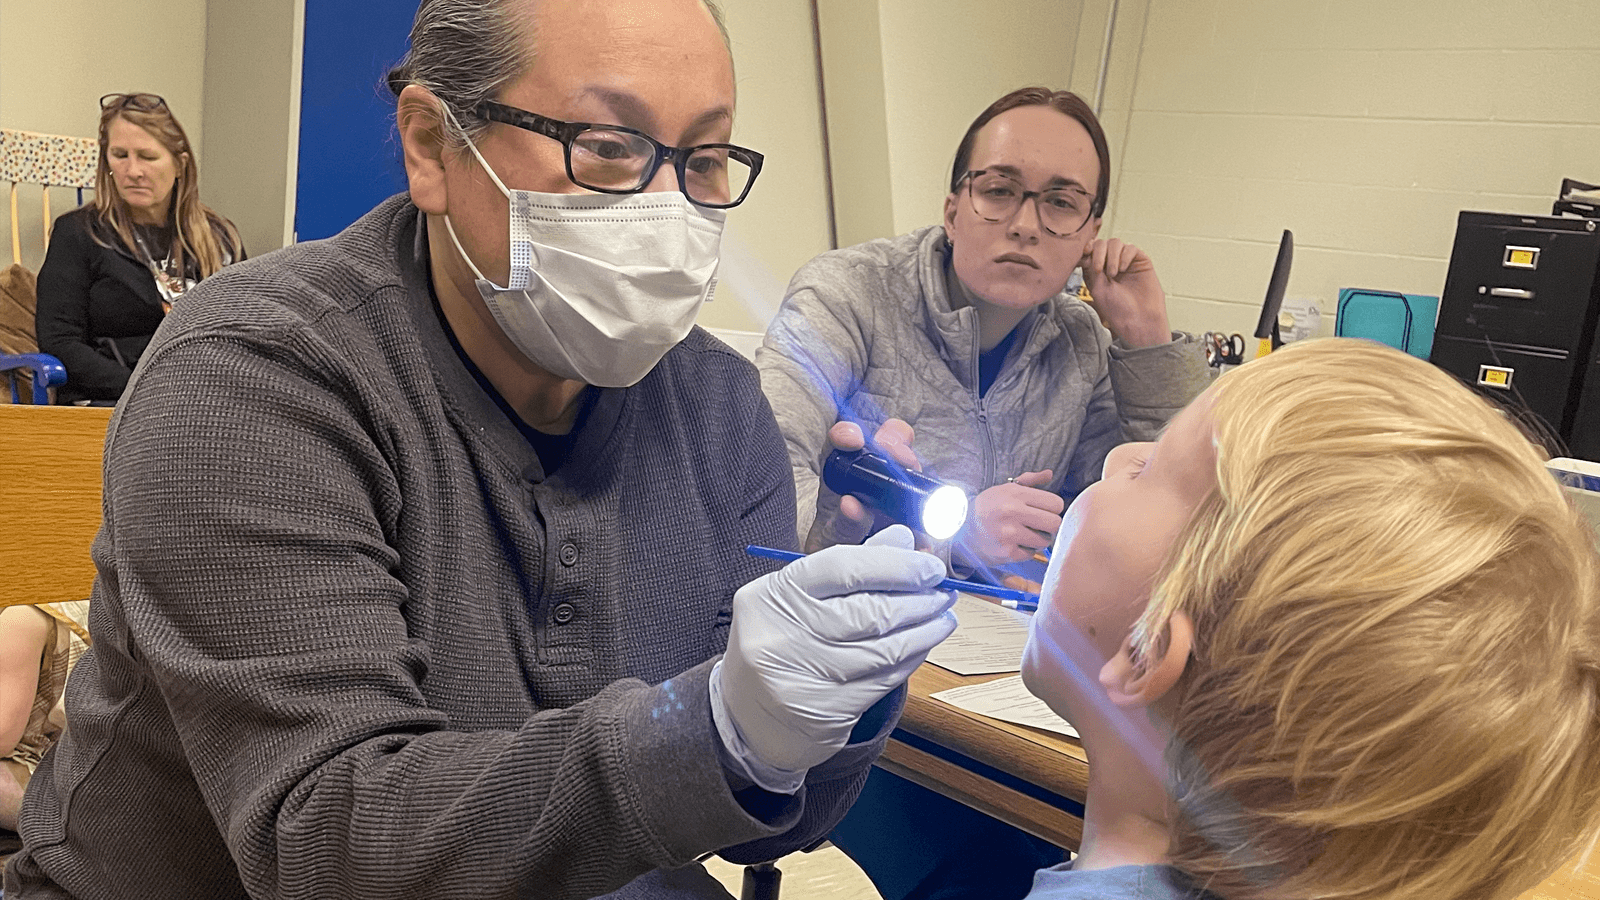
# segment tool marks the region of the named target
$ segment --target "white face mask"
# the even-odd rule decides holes
[[[451,240],[476,277],[479,292],[508,338],[531,360],[554,375],[606,388],[636,385],[691,330],[700,307],[714,289],[725,211],[696,207],[679,191],[625,195],[559,194],[508,190],[469,140],[469,147],[509,203],[509,287],[497,286],[484,277],[462,247],[446,214],[445,223]]]

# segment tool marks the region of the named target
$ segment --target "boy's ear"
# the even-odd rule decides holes
[[[1193,621],[1184,611],[1176,611],[1171,615],[1159,639],[1155,641],[1148,658],[1136,658],[1131,634],[1125,638],[1117,653],[1102,668],[1099,679],[1114,704],[1126,708],[1148,707],[1172,690],[1184,673],[1193,645]]]
[[[406,86],[397,99],[397,121],[411,198],[419,209],[428,214],[441,215],[447,211],[447,197],[444,164],[447,147],[439,100],[425,88],[415,84]]]

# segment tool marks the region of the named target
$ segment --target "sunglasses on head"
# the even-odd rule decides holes
[[[150,93],[111,93],[101,97],[99,102],[102,110],[117,108],[129,108],[141,111],[153,111],[167,109],[166,101],[161,96]]]

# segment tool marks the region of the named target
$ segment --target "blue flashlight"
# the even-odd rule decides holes
[[[842,496],[848,494],[869,503],[889,518],[920,530],[938,541],[950,538],[963,526],[968,514],[969,498],[960,488],[942,483],[921,473],[903,467],[865,449],[850,451],[835,449],[824,462],[822,479],[829,489]]]

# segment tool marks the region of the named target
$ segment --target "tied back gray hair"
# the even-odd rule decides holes
[[[405,56],[387,75],[388,88],[397,96],[408,84],[416,84],[430,91],[446,106],[449,114],[443,117],[444,131],[451,143],[459,144],[463,136],[476,140],[489,125],[473,111],[481,101],[493,98],[526,69],[531,51],[512,15],[511,3],[506,0],[422,0],[410,34],[410,46]]]
[[[477,140],[490,124],[474,112],[481,101],[495,99],[502,90],[525,71],[532,60],[533,44],[516,20],[514,8],[519,0],[422,0],[410,34],[410,46],[404,58],[386,75],[387,86],[396,97],[408,84],[418,84],[442,100],[448,114],[443,117],[445,133],[451,143],[460,145],[463,138]],[[722,11],[715,0],[701,0],[715,21],[725,45],[731,47]]]

